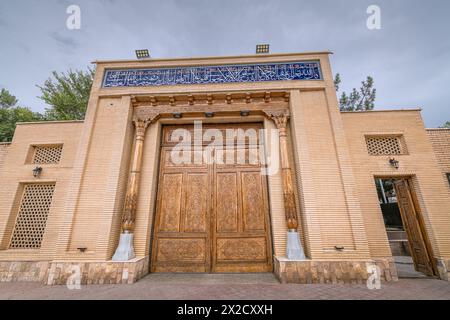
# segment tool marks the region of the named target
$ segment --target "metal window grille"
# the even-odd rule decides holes
[[[16,222],[11,240],[10,247],[12,249],[36,249],[40,248],[43,237],[52,200],[55,184],[30,184],[25,186]]]

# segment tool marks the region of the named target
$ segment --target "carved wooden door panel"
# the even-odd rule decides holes
[[[421,217],[418,216],[419,213],[413,200],[413,197],[408,180],[395,180],[394,184],[397,196],[397,200],[405,230],[408,236],[408,242],[416,270],[428,275],[433,275],[432,261],[426,245],[426,239],[422,229],[421,230],[420,221]]]
[[[247,163],[235,164],[214,165],[213,229],[212,234],[212,272],[267,272],[272,270],[272,260],[270,234],[269,210],[268,205],[266,176],[262,175],[259,161],[252,164],[245,161]],[[257,154],[258,149],[242,147],[234,152],[246,154],[246,160],[251,153]]]
[[[166,126],[163,130],[163,141],[161,149],[159,184],[152,250],[152,272],[263,272],[272,270],[272,246],[271,241],[266,177],[261,174],[260,161],[256,160],[258,156],[258,147],[249,147],[248,143],[239,146],[237,150],[231,151],[218,147],[225,161],[226,156],[233,156],[235,161],[231,164],[226,161],[211,164],[194,162],[194,147],[190,154],[191,164],[177,164],[173,157],[174,143],[170,143],[170,133],[182,127]],[[205,126],[204,130],[211,127],[222,132],[233,127],[246,127],[260,129],[260,124],[240,125],[223,125]],[[189,130],[192,134],[193,126],[183,126]],[[238,160],[236,156],[244,159]]]
[[[152,272],[208,272],[210,268],[210,215],[211,181],[210,168],[205,164],[188,164],[176,162],[172,155],[173,147],[164,142],[161,150],[159,183],[154,233],[152,256]],[[193,152],[189,155],[193,158]]]

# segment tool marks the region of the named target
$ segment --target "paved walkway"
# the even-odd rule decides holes
[[[414,264],[411,256],[394,256],[394,260],[396,265],[397,272],[399,277],[404,278],[426,278],[428,277],[424,274],[415,270]]]
[[[224,299],[237,300],[254,299],[258,300],[271,299],[408,299],[439,299],[450,300],[450,282],[432,279],[402,279],[397,282],[382,284],[382,288],[378,290],[370,290],[364,285],[326,285],[314,284],[310,285],[280,284],[272,274],[174,274],[151,274],[132,285],[96,285],[82,286],[80,290],[70,290],[65,286],[44,286],[39,283],[0,283],[0,299],[187,299]]]

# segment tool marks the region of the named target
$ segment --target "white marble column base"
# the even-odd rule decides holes
[[[301,245],[299,236],[298,232],[294,231],[288,231],[287,234],[287,238],[286,255],[287,259],[292,260],[304,260],[306,259],[302,245]]]
[[[128,261],[135,258],[135,256],[133,244],[133,234],[131,233],[122,233],[120,236],[119,244],[114,255],[112,259],[114,261]]]

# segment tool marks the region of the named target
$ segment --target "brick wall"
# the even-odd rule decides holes
[[[351,159],[356,178],[370,250],[372,257],[382,257],[391,256],[375,185],[374,177],[392,177],[411,176],[420,204],[424,218],[427,232],[432,243],[434,257],[439,258],[450,258],[450,238],[447,233],[450,228],[450,217],[449,213],[450,201],[447,183],[443,178],[441,169],[420,115],[420,110],[400,111],[344,112],[342,116],[351,153]],[[372,156],[368,154],[364,135],[373,135],[375,134],[386,134],[403,135],[408,150],[407,154],[394,156],[401,166],[397,170],[389,164],[389,160],[392,156]]]
[[[42,249],[37,252],[23,252],[19,254],[10,250],[0,250],[0,260],[16,259],[80,261],[89,260],[109,260],[117,244],[120,227],[120,220],[133,144],[133,133],[131,101],[134,95],[151,95],[203,92],[243,92],[281,90],[289,90],[291,114],[289,144],[292,148],[291,158],[295,178],[302,225],[299,230],[310,258],[332,260],[385,258],[391,255],[374,184],[374,176],[407,174],[415,177],[418,191],[436,256],[450,257],[450,240],[448,236],[450,225],[448,193],[436,158],[418,111],[339,113],[332,73],[327,53],[317,54],[270,56],[266,57],[204,58],[196,60],[197,64],[248,63],[261,61],[268,62],[303,60],[320,60],[324,80],[306,81],[197,85],[169,87],[154,87],[100,88],[105,68],[139,68],[163,66],[192,65],[192,60],[159,60],[98,63],[85,122],[19,125],[4,165],[9,167],[8,173],[0,171],[2,182],[0,187],[0,240],[4,245],[11,230],[11,223],[20,183],[34,180],[31,171],[33,167],[23,163],[31,143],[64,143],[63,159],[60,166],[45,168],[42,179],[56,181],[55,199]],[[138,257],[149,255],[158,175],[160,121],[147,128],[136,217],[135,250]],[[404,134],[409,154],[400,156],[400,170],[395,170],[388,163],[388,157],[371,157],[367,154],[364,133],[397,132]],[[286,231],[281,183],[279,175],[268,178],[275,255],[284,256]],[[237,121],[231,117],[226,119],[214,118],[211,121]],[[88,247],[87,253],[79,253],[77,247]],[[273,123],[265,119],[266,128],[273,128]],[[335,250],[337,245],[345,247],[343,252]],[[167,119],[176,124],[186,120]]]
[[[429,137],[436,155],[438,161],[442,169],[442,172],[446,180],[445,174],[450,172],[450,129],[427,129],[428,138]]]
[[[8,143],[0,143],[0,173],[2,170],[3,164],[9,149],[10,144]]]
[[[76,156],[79,136],[83,123],[79,121],[70,121],[68,122],[50,122],[18,124],[11,144],[8,148],[8,154],[4,159],[3,168],[8,170],[0,170],[0,261],[46,261],[54,258],[62,217],[62,213],[67,191],[67,187],[70,181],[73,163]],[[24,186],[29,183],[44,183],[56,183],[51,207],[46,224],[46,228],[40,249],[29,250],[21,249],[16,251],[8,248]],[[39,164],[43,169],[39,178],[35,178],[32,171],[37,165],[30,162],[30,155],[34,145],[41,145],[55,144],[62,144],[63,146],[60,162],[56,164]]]
[[[132,126],[130,117],[130,109],[129,98],[124,100],[124,105],[121,98],[114,99],[100,99],[98,106],[95,122],[89,143],[87,157],[78,194],[69,237],[66,248],[62,242],[59,259],[98,259],[110,260],[116,241],[115,236],[110,238],[111,233],[119,235],[119,227],[118,223],[120,220],[128,170],[128,162],[123,160],[129,159],[131,143],[130,133]],[[87,247],[86,252],[80,256],[78,251],[78,247]]]
[[[334,111],[334,106],[329,105],[326,89],[317,91],[291,92],[292,99],[291,104],[292,117],[291,122],[294,144],[297,151],[297,162],[295,166],[296,175],[299,182],[299,192],[302,204],[302,219],[305,226],[306,242],[311,257],[317,259],[337,258],[348,259],[359,257],[369,258],[367,243],[362,225],[362,216],[359,206],[359,199],[350,186],[355,182],[348,163],[341,159],[348,156],[348,149],[339,113]],[[343,246],[345,250],[338,252],[334,246]]]

